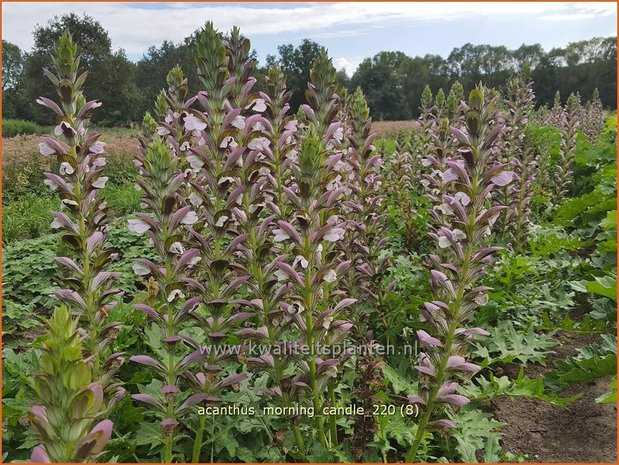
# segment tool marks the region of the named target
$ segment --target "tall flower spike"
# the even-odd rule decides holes
[[[248,106],[254,114],[248,117],[246,127],[240,139],[240,144],[251,146],[240,169],[240,179],[243,191],[238,209],[239,230],[245,237],[239,245],[241,250],[238,267],[241,275],[247,278],[246,284],[252,299],[248,304],[252,306],[256,317],[257,327],[240,329],[237,333],[274,349],[266,353],[254,354],[246,360],[250,369],[268,374],[268,381],[264,391],[273,404],[289,408],[291,404],[290,390],[292,382],[289,368],[295,358],[286,350],[291,319],[283,309],[288,307],[284,301],[290,284],[281,281],[282,275],[279,265],[285,255],[276,245],[291,233],[288,222],[292,208],[285,196],[285,190],[290,191],[290,165],[295,162],[287,156],[295,149],[296,122],[287,115],[289,94],[285,87],[285,80],[279,69],[273,68],[268,72],[267,93],[261,93]],[[291,424],[300,452],[305,448],[298,424],[292,418]],[[265,205],[273,214],[266,214]],[[252,140],[260,140],[261,144],[254,144]],[[284,224],[278,229],[277,220]],[[251,123],[254,131],[247,131]]]
[[[290,107],[288,103],[293,93],[286,88],[286,78],[280,68],[272,67],[268,70],[266,79],[267,93],[261,93],[261,97],[265,100],[267,108],[265,115],[271,126],[266,128],[271,143],[266,151],[267,158],[265,162],[268,166],[270,172],[268,176],[269,182],[267,188],[269,192],[265,196],[266,205],[276,216],[278,220],[290,221],[290,206],[284,191],[290,188],[290,180],[291,176],[290,167],[296,163],[297,153],[296,145],[297,139],[297,121],[294,116],[289,114]]]
[[[159,139],[150,143],[136,161],[140,174],[138,182],[144,194],[143,201],[147,206],[149,213],[140,213],[136,219],[129,220],[129,228],[134,231],[147,233],[154,246],[159,259],[154,262],[146,259],[137,260],[134,266],[135,273],[140,276],[150,276],[156,284],[156,293],[151,302],[135,304],[133,308],[144,313],[159,331],[159,345],[164,348],[163,353],[155,347],[152,354],[155,358],[143,355],[132,356],[130,361],[154,367],[158,379],[162,381],[163,388],[158,398],[142,393],[131,396],[136,400],[150,405],[160,418],[164,445],[162,461],[168,463],[173,459],[174,427],[190,406],[183,405],[178,386],[181,376],[189,367],[187,361],[194,356],[183,342],[181,332],[199,302],[199,298],[185,299],[186,286],[184,281],[188,273],[200,259],[197,249],[187,248],[185,226],[193,224],[198,218],[190,206],[181,206],[178,192],[183,184],[185,176],[179,169],[179,158],[174,156],[166,143]]]
[[[197,171],[193,185],[200,206],[199,217],[192,230],[193,237],[202,258],[198,267],[187,282],[194,293],[202,297],[202,306],[192,315],[204,331],[202,340],[193,340],[194,348],[206,354],[202,369],[206,372],[191,375],[188,379],[196,394],[206,395],[206,402],[218,402],[220,393],[247,377],[243,374],[235,375],[234,382],[227,382],[221,364],[224,359],[238,353],[239,348],[224,350],[216,349],[253,313],[239,309],[247,306],[247,302],[240,299],[240,289],[248,281],[248,276],[239,276],[238,255],[246,235],[240,232],[239,220],[244,213],[239,209],[246,186],[241,181],[241,169],[245,175],[255,172],[256,158],[268,140],[260,135],[262,120],[259,111],[264,105],[250,93],[256,80],[251,75],[255,63],[249,57],[249,43],[236,28],[225,41],[210,21],[198,34],[196,53],[198,76],[204,90],[199,92],[197,97],[201,110],[193,109],[189,123],[196,137],[200,137],[198,145],[190,148]],[[194,443],[193,460],[199,462],[206,417],[201,416]],[[257,187],[261,184],[257,182],[248,188],[249,200]],[[249,201],[255,206],[260,202]]]
[[[454,126],[458,122],[460,115],[460,104],[464,97],[464,89],[462,85],[459,81],[455,81],[452,85],[449,92],[446,105],[447,107],[447,116],[449,120],[450,125]]]
[[[331,380],[338,376],[338,371],[342,366],[342,358],[332,353],[330,358],[324,359],[324,349],[342,343],[353,325],[344,319],[344,310],[356,301],[346,297],[339,287],[339,281],[350,265],[349,261],[339,262],[337,243],[343,239],[344,225],[338,222],[338,200],[344,194],[345,187],[334,187],[338,174],[334,167],[342,159],[342,152],[336,149],[341,141],[340,124],[332,121],[339,110],[339,100],[333,91],[336,87],[335,70],[327,54],[323,50],[312,68],[312,82],[308,85],[307,96],[312,105],[303,107],[310,122],[299,148],[298,165],[292,165],[294,189],[285,191],[294,209],[291,223],[279,221],[280,230],[276,232],[282,241],[290,244],[292,255],[287,262],[277,264],[291,283],[291,303],[285,307],[298,333],[300,344],[307,346],[309,354],[299,360],[291,395],[312,403],[316,411],[321,411],[327,396],[331,405],[336,405],[334,386]],[[325,417],[318,415],[315,419],[315,430],[322,445],[326,447],[337,444],[337,430],[335,416],[329,417],[329,435],[325,435]]]
[[[444,91],[441,87],[437,92],[437,93],[434,99],[434,116],[437,121],[444,117],[447,117],[447,103],[446,96]]]
[[[599,97],[599,92],[596,86],[593,92],[592,99],[588,101],[585,107],[584,120],[581,128],[587,139],[590,143],[595,143],[597,140],[604,127],[604,120],[605,118],[602,103]]]
[[[171,69],[166,78],[168,86],[167,92],[162,91],[156,101],[156,111],[158,122],[157,132],[168,145],[173,152],[179,159],[179,169],[186,174],[184,183],[179,191],[181,204],[186,205],[190,204],[195,208],[199,207],[199,201],[191,186],[195,174],[199,169],[199,163],[191,153],[190,148],[200,142],[196,136],[196,124],[199,129],[200,124],[192,113],[191,108],[197,100],[195,96],[187,98],[189,90],[188,82],[180,66],[177,65]]]
[[[357,341],[367,349],[357,357],[355,369],[357,375],[353,395],[366,411],[371,410],[376,394],[382,384],[382,358],[372,353],[372,337],[370,315],[380,309],[384,302],[384,289],[381,283],[389,260],[379,254],[387,240],[384,229],[384,214],[382,210],[383,201],[381,187],[382,179],[379,170],[382,166],[382,155],[376,152],[373,143],[376,136],[371,130],[371,120],[367,103],[361,89],[357,88],[347,101],[347,119],[350,126],[348,159],[352,169],[347,183],[351,191],[348,202],[350,212],[347,216],[350,225],[345,242],[352,261],[352,267],[346,275],[346,287],[350,297],[361,299],[361,303],[353,307],[353,321],[357,331]],[[359,460],[367,443],[373,439],[377,426],[375,418],[361,415],[355,419],[352,447]]]
[[[553,105],[549,111],[545,121],[545,124],[557,127],[561,127],[563,123],[565,110],[562,104],[560,92],[557,90],[554,97]]]
[[[561,127],[562,135],[559,158],[556,168],[555,193],[554,199],[556,203],[560,202],[567,194],[572,183],[573,172],[572,169],[576,146],[576,140],[577,132],[580,126],[581,107],[579,98],[572,93],[568,98],[564,112],[561,121]]]
[[[417,132],[400,132],[396,137],[395,151],[389,156],[385,158],[385,166],[384,173],[385,181],[382,185],[386,204],[393,208],[397,208],[403,224],[401,228],[404,248],[410,251],[414,250],[417,233],[415,226],[415,217],[416,211],[413,198],[419,185],[413,181],[418,179],[421,165],[413,155],[412,145],[418,141]]]
[[[532,176],[534,172],[535,161],[533,151],[525,148],[526,126],[534,105],[533,84],[525,74],[513,79],[508,84],[508,97],[503,101],[507,111],[505,117],[505,129],[502,135],[503,146],[501,162],[505,163],[508,169],[513,170],[518,180],[496,190],[496,204],[508,206],[507,210],[502,214],[497,225],[500,235],[505,242],[511,242],[512,247],[520,249],[523,245],[515,241],[515,236],[522,238],[525,232],[524,228],[528,222],[528,206],[531,198]]]
[[[93,462],[97,459],[111,437],[113,423],[109,420],[96,421],[103,410],[103,389],[100,383],[94,382],[89,364],[83,359],[77,325],[77,320],[71,316],[68,308],[63,305],[56,308],[47,323],[49,329],[43,338],[38,371],[33,378],[34,388],[38,396],[38,404],[33,406],[28,416],[36,437],[41,443],[32,450],[31,462],[58,462],[62,463]]]
[[[479,87],[470,92],[467,104],[463,104],[464,129],[452,128],[452,133],[458,144],[457,155],[447,162],[448,168],[443,178],[445,183],[453,186],[448,193],[443,192],[434,208],[435,214],[448,217],[436,223],[436,228],[432,236],[437,244],[437,254],[430,256],[435,268],[431,270],[430,283],[435,299],[426,303],[422,311],[422,319],[427,325],[427,330],[419,330],[417,334],[424,351],[419,354],[417,369],[420,377],[420,394],[409,396],[409,401],[420,405],[423,409],[414,442],[406,457],[406,462],[414,462],[421,442],[428,428],[454,426],[453,423],[436,416],[440,414],[439,405],[457,407],[469,402],[466,397],[455,394],[457,387],[456,379],[469,377],[481,368],[467,361],[467,340],[475,335],[488,334],[482,329],[464,327],[474,311],[487,302],[486,287],[473,287],[481,275],[491,256],[498,249],[487,245],[496,216],[506,207],[499,206],[488,207],[491,191],[512,181],[513,173],[504,170],[505,164],[492,162],[499,137],[503,129],[502,123],[496,124],[500,116],[497,107],[497,98],[488,98],[486,89]]]
[[[71,252],[71,256],[55,258],[62,272],[60,282],[67,288],[54,292],[56,298],[80,314],[79,326],[84,338],[83,345],[90,358],[93,378],[102,384],[106,392],[120,388],[112,383],[112,377],[124,360],[120,354],[110,354],[109,346],[118,333],[121,324],[107,321],[109,309],[116,304],[120,292],[113,287],[121,273],[107,271],[115,257],[106,246],[108,226],[107,209],[99,194],[109,178],[102,175],[106,162],[104,155],[104,143],[99,140],[100,135],[91,132],[88,126],[94,110],[102,104],[95,101],[86,102],[82,91],[87,72],[79,73],[80,59],[70,33],[66,30],[52,49],[53,70],[44,71],[56,88],[61,104],[41,96],[36,102],[52,110],[56,115],[59,122],[54,131],[56,138],[44,137],[39,145],[42,155],[56,158],[59,166],[58,173],[44,173],[48,180],[44,182],[60,195],[62,211],[53,212],[54,218],[52,228],[61,230],[63,241]],[[118,397],[112,396],[114,403]]]
[[[383,288],[381,283],[388,259],[380,257],[380,252],[387,239],[384,232],[384,214],[381,208],[383,201],[381,188],[382,178],[379,170],[383,164],[381,154],[376,152],[373,144],[376,134],[371,132],[371,122],[368,106],[361,89],[357,89],[351,96],[348,110],[351,130],[348,139],[350,147],[349,162],[352,166],[351,174],[347,182],[352,192],[347,203],[350,209],[349,222],[350,226],[346,240],[349,245],[347,249],[351,251],[352,265],[351,272],[347,274],[348,286],[350,297],[363,298],[369,308],[375,308],[383,302]],[[362,324],[362,318],[356,318],[354,322],[360,331],[367,323]]]

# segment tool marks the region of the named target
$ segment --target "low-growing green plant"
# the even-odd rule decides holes
[[[15,119],[3,119],[2,124],[2,138],[10,138],[20,135],[37,134],[41,134],[46,130],[34,122],[30,121]]]

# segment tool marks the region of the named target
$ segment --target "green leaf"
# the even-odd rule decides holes
[[[616,375],[617,358],[617,354],[609,354],[605,356],[596,356],[589,358],[580,360],[572,358],[558,363],[556,371],[552,372],[546,376],[550,379],[555,379],[562,382],[569,383],[574,383],[581,382],[612,375]]]

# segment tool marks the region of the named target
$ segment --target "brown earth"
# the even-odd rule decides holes
[[[372,131],[376,133],[380,137],[387,137],[395,134],[400,131],[408,131],[419,128],[419,122],[415,120],[405,120],[403,121],[374,121],[372,124]]]
[[[527,462],[596,462],[617,463],[617,409],[615,404],[597,404],[594,399],[609,391],[609,377],[572,385],[560,394],[567,397],[582,393],[582,397],[564,408],[534,399],[516,398],[512,399],[504,398],[493,401],[494,414],[497,419],[504,422],[502,444],[503,450],[518,454],[528,454]],[[525,371],[528,376],[533,377],[539,376],[552,369],[555,361],[576,355],[577,349],[596,341],[597,337],[585,335],[559,333],[557,337],[558,344],[546,367],[532,363]],[[506,367],[505,372],[512,376],[517,375]]]

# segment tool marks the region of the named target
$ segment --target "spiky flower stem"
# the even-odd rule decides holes
[[[527,205],[530,201],[533,169],[531,164],[535,162],[531,151],[525,148],[526,127],[529,116],[533,109],[534,102],[533,83],[524,76],[519,76],[508,83],[508,97],[504,101],[507,111],[505,118],[505,129],[503,135],[503,163],[516,174],[517,182],[511,183],[497,191],[497,204],[509,207],[501,216],[499,222],[500,236],[507,242],[511,242],[511,247],[521,249],[524,245],[516,241],[516,235],[521,240],[528,220],[528,209]]]
[[[451,405],[457,407],[467,403],[469,399],[455,393],[458,385],[453,379],[470,376],[481,368],[466,360],[468,337],[487,334],[482,328],[463,328],[477,307],[487,303],[486,287],[474,287],[490,257],[498,248],[484,246],[495,219],[504,206],[488,206],[490,193],[495,186],[503,186],[512,181],[513,173],[504,171],[505,165],[492,162],[498,138],[504,126],[495,123],[500,114],[496,109],[497,98],[488,98],[486,88],[476,88],[469,96],[467,104],[463,104],[464,129],[451,128],[458,145],[457,153],[462,159],[453,158],[446,164],[450,167],[440,176],[445,184],[455,183],[454,194],[442,193],[440,203],[431,212],[437,223],[437,228],[431,235],[438,245],[438,255],[431,256],[435,269],[431,270],[431,285],[435,300],[426,303],[422,313],[422,320],[428,323],[433,335],[423,330],[417,331],[420,343],[428,352],[419,354],[419,364],[415,367],[420,374],[420,395],[409,395],[409,403],[423,406],[423,413],[419,421],[414,441],[406,457],[406,462],[414,462],[421,442],[429,428],[446,430],[455,426],[455,422],[444,418],[432,419],[441,406]]]
[[[572,177],[573,173],[572,169],[575,153],[577,132],[581,124],[580,119],[581,107],[579,97],[573,94],[568,97],[565,110],[563,113],[560,126],[562,135],[559,158],[556,168],[555,191],[555,196],[553,200],[557,203],[564,199],[572,183]]]
[[[92,381],[91,367],[83,359],[76,319],[72,317],[66,305],[55,308],[53,315],[48,321],[48,330],[42,342],[38,373],[34,374],[34,387],[40,404],[33,406],[29,415],[30,422],[42,444],[35,447],[32,452],[31,462],[57,462],[61,463],[92,462],[97,459],[111,437],[113,423],[109,420],[104,420],[95,424],[103,409],[104,394],[101,384]]]
[[[112,382],[112,377],[124,360],[120,354],[110,354],[109,347],[118,332],[121,323],[107,322],[108,311],[116,304],[119,291],[113,288],[121,273],[107,271],[115,256],[106,246],[108,226],[107,207],[98,194],[109,178],[102,175],[106,161],[103,155],[105,144],[99,141],[100,134],[91,133],[88,126],[94,110],[102,104],[95,101],[86,102],[82,90],[88,72],[79,73],[80,59],[70,33],[66,30],[54,47],[52,54],[53,70],[44,70],[47,76],[54,85],[60,99],[60,105],[42,96],[36,101],[55,112],[59,122],[53,133],[59,138],[43,137],[39,147],[42,155],[55,157],[59,165],[59,173],[45,173],[47,185],[59,193],[64,211],[54,212],[53,228],[61,230],[63,241],[72,254],[68,257],[55,257],[63,272],[61,282],[67,287],[54,293],[55,297],[79,313],[80,331],[84,338],[83,345],[89,357],[93,378],[102,384],[106,392],[115,389],[116,393],[109,408],[117,401],[124,391]]]
[[[196,265],[200,258],[198,249],[187,249],[185,225],[195,224],[197,216],[190,206],[181,207],[178,193],[184,182],[186,175],[179,170],[179,158],[173,155],[166,143],[159,139],[152,142],[146,147],[144,154],[135,160],[141,174],[138,183],[144,193],[143,199],[150,213],[139,213],[137,219],[129,220],[129,229],[139,233],[147,232],[159,256],[157,263],[144,259],[137,260],[133,270],[140,276],[153,275],[157,291],[150,306],[144,303],[133,305],[137,310],[146,314],[159,331],[160,340],[165,349],[163,355],[154,350],[155,358],[143,355],[131,356],[131,361],[153,367],[163,383],[158,399],[149,394],[135,394],[133,398],[152,407],[161,419],[162,434],[164,445],[162,461],[168,463],[172,461],[176,427],[182,414],[205,397],[194,395],[184,402],[179,387],[179,380],[183,374],[199,356],[199,352],[189,353],[182,341],[182,330],[199,301],[199,297],[184,300],[185,284],[183,280],[188,269]]]
[[[281,262],[277,264],[291,281],[293,295],[289,298],[295,303],[284,307],[291,318],[299,334],[300,343],[307,346],[309,355],[299,361],[294,382],[295,390],[292,394],[311,402],[317,413],[314,426],[318,441],[326,448],[337,444],[337,432],[335,417],[329,418],[329,433],[327,437],[322,411],[325,401],[333,405],[336,401],[333,384],[329,381],[337,376],[340,359],[334,357],[324,360],[321,356],[327,347],[341,343],[353,325],[339,318],[342,314],[342,310],[353,303],[355,299],[338,299],[343,293],[338,287],[338,282],[350,265],[350,261],[339,261],[336,243],[342,239],[345,226],[333,220],[339,211],[337,201],[343,195],[345,188],[336,186],[337,172],[334,167],[342,159],[342,152],[336,149],[343,137],[341,126],[333,120],[339,109],[339,100],[335,92],[336,86],[335,70],[324,49],[314,64],[306,95],[310,104],[302,106],[309,123],[299,148],[298,165],[291,166],[295,189],[286,189],[286,194],[294,209],[291,222],[279,221],[280,230],[276,231],[276,240],[286,241],[290,239],[294,260],[292,264]]]

